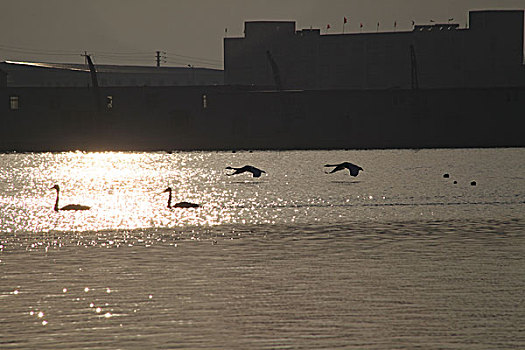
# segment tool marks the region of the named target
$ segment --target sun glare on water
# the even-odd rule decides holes
[[[520,164],[521,150],[498,151],[494,150],[431,150],[422,152],[380,151],[199,152],[155,152],[139,153],[111,152],[90,153],[78,152],[22,154],[0,154],[0,232],[71,232],[186,228],[229,224],[233,225],[347,223],[351,221],[411,220],[425,218],[429,220],[494,215],[496,209],[504,215],[514,215],[514,206],[522,204],[522,181]],[[323,163],[351,159],[367,169],[356,178],[342,172],[326,175]],[[258,178],[245,173],[232,176],[230,167],[242,167],[248,163],[267,171]],[[60,186],[59,208],[70,205],[90,206],[89,210],[54,210],[57,194],[54,185]],[[172,203],[186,202],[198,204],[197,208],[168,208],[169,188],[171,188]],[[445,169],[458,177],[459,184],[452,185],[441,177]],[[500,162],[499,166],[487,170],[485,163]],[[477,187],[468,185],[473,178],[480,180]],[[500,198],[500,193],[511,193]],[[459,164],[454,169],[450,164]]]
[[[192,225],[213,225],[223,223],[231,217],[224,209],[223,205],[215,200],[218,194],[223,194],[223,189],[218,188],[222,183],[216,178],[222,174],[212,169],[204,171],[202,167],[203,154],[131,153],[104,152],[99,153],[71,152],[36,156],[31,160],[25,160],[26,166],[9,169],[15,173],[12,182],[14,196],[3,199],[9,201],[8,208],[10,225],[29,231],[43,232],[50,231],[93,231],[119,228],[124,229],[132,229],[158,227],[172,227]],[[169,186],[173,188],[173,202],[186,201],[200,204],[201,208],[167,209],[168,194],[162,192]],[[53,207],[56,199],[56,192],[52,188],[55,184],[60,186],[59,208],[69,204],[79,204],[92,207],[88,210],[53,211]]]

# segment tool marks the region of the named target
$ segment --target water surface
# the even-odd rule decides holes
[[[0,348],[212,348],[402,349],[411,348],[440,349],[519,349],[525,347],[524,259],[525,149],[438,150],[248,152],[114,153],[4,154],[0,158]],[[351,161],[366,169],[356,178],[345,173],[325,174],[323,164]],[[255,165],[269,172],[257,180],[246,175],[227,177],[225,166]],[[86,212],[54,212],[55,192],[49,187],[61,185],[60,205],[79,203],[93,206]],[[174,187],[174,200],[200,203],[201,209],[167,209],[166,186]]]

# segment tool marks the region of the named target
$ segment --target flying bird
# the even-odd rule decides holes
[[[167,207],[171,209],[172,208],[195,208],[200,206],[201,205],[193,203],[187,202],[179,202],[172,206],[171,204],[172,198],[172,189],[173,188],[169,187],[167,189],[162,192],[164,193],[169,192],[169,195]]]
[[[260,177],[262,173],[267,173],[263,170],[262,170],[250,165],[246,165],[240,168],[237,168],[229,166],[224,169],[234,170],[234,172],[230,174],[226,174],[229,176],[240,174],[246,172],[251,172],[254,178]]]
[[[61,208],[59,208],[59,194],[60,190],[59,185],[56,185],[49,189],[55,189],[57,194],[56,199],[56,201],[54,207],[54,211],[58,211],[73,210],[88,210],[91,208],[88,206],[77,204],[70,204],[65,206]]]
[[[330,174],[341,170],[348,169],[349,171],[351,176],[355,176],[354,177],[358,175],[359,171],[364,171],[361,167],[349,162],[342,162],[344,163],[337,164],[333,164],[333,165],[329,164],[323,165],[326,167],[336,167],[331,171],[325,173]]]

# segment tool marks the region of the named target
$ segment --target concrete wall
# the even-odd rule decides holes
[[[0,69],[0,88],[8,87],[7,86],[7,73]]]
[[[100,88],[97,104],[92,88],[0,88],[0,130],[0,151],[122,150],[281,149],[359,148],[489,147],[525,146],[524,132],[525,88],[509,88],[342,90],[268,91],[231,87],[163,87],[131,88]],[[10,109],[10,97],[18,97],[18,110]],[[112,97],[111,109],[107,103],[107,97]]]

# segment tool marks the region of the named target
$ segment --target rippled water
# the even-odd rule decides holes
[[[465,349],[525,349],[525,238],[525,149],[475,149],[467,150],[319,151],[273,152],[114,153],[0,154],[0,348],[132,348],[246,348]],[[356,179],[345,173],[325,174],[323,164],[350,160],[366,169]],[[224,167],[253,164],[269,172],[257,180],[246,175],[227,177]],[[91,211],[54,213],[55,191],[50,189],[55,183],[61,186],[60,205],[79,203],[92,206]],[[167,209],[167,186],[174,188],[174,200],[201,203],[198,209]]]

